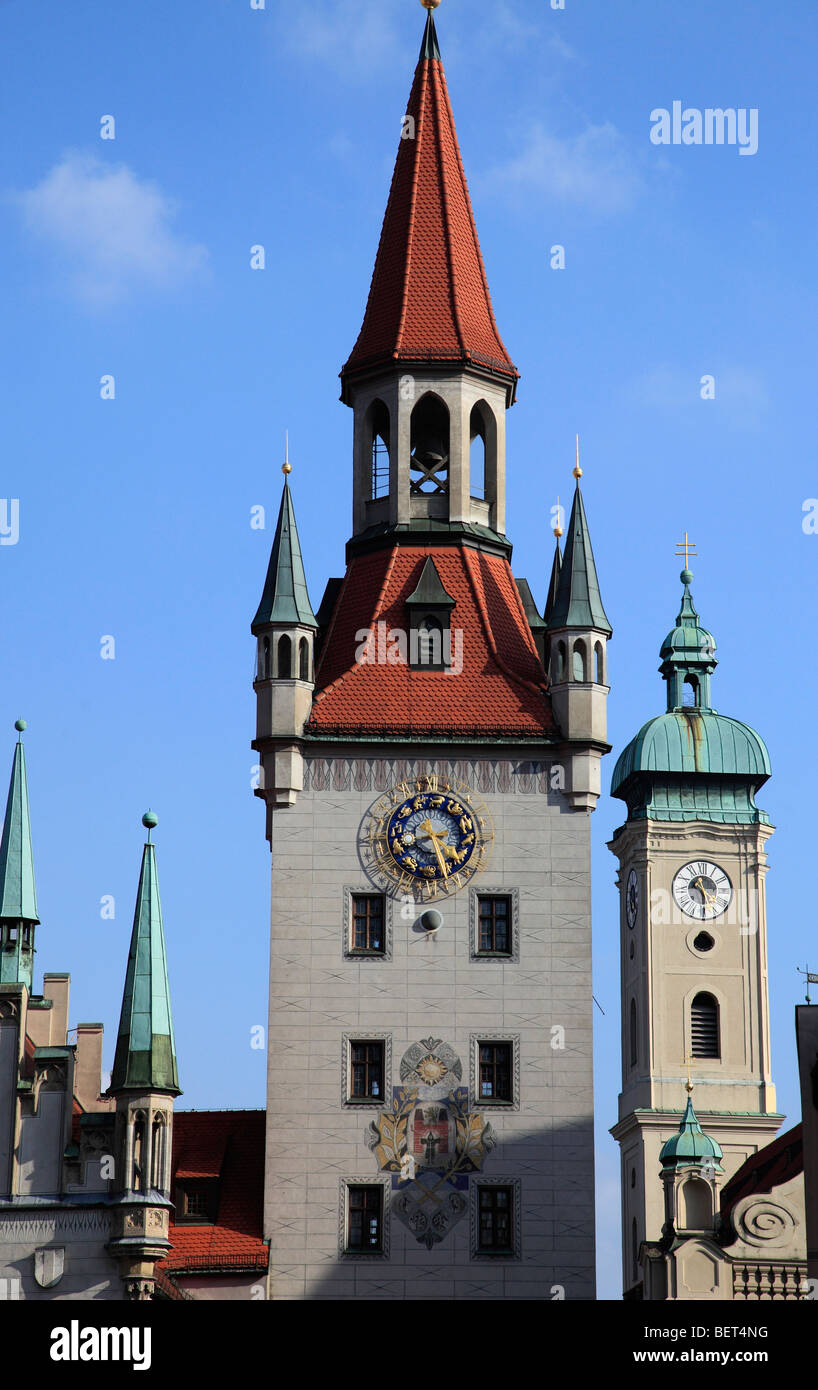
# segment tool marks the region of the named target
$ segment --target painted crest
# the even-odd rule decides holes
[[[36,1282],[41,1288],[51,1288],[59,1282],[64,1272],[65,1248],[44,1248],[34,1251],[34,1274]]]
[[[369,1127],[366,1138],[381,1171],[392,1175],[392,1210],[428,1250],[441,1241],[468,1210],[469,1176],[480,1169],[495,1140],[491,1126],[481,1113],[469,1109],[469,1089],[450,1084],[462,1076],[462,1064],[451,1046],[431,1037],[409,1047],[400,1064],[400,1077],[417,1083],[393,1088],[392,1110],[381,1112]]]

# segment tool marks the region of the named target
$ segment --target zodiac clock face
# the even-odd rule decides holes
[[[368,869],[372,875],[404,892],[427,898],[449,894],[463,887],[483,864],[493,836],[487,810],[468,788],[428,774],[400,784],[379,801],[373,809],[365,829],[365,846]]]
[[[722,914],[729,906],[733,890],[729,877],[721,867],[709,861],[693,861],[679,869],[673,878],[673,896],[676,903],[685,915],[698,920],[712,920]]]

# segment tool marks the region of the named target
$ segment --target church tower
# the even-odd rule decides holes
[[[768,815],[755,804],[755,794],[771,775],[767,749],[756,731],[712,708],[711,679],[717,663],[715,638],[700,624],[691,593],[692,573],[684,567],[681,609],[659,652],[667,694],[666,712],[648,721],[620,755],[613,774],[611,793],[627,803],[627,818],[609,845],[619,862],[622,1011],[622,1083],[618,1122],[611,1131],[621,1147],[624,1290],[639,1288],[641,1243],[657,1239],[668,1217],[658,1173],[673,1190],[665,1157],[685,1106],[687,1066],[696,1091],[698,1116],[720,1154],[726,1181],[775,1134],[781,1123],[771,1076],[765,895],[766,843],[773,830]]]
[[[344,577],[332,578],[313,617],[287,477],[262,601],[255,619],[258,777],[272,855],[265,1232],[271,1247],[271,1299],[594,1298],[594,1225],[589,821],[605,752],[605,645],[611,631],[602,607],[583,503],[578,487],[564,556],[546,615],[511,569],[505,510],[505,419],[519,380],[495,322],[431,12],[438,0],[424,0],[429,13],[403,129],[363,325],[341,375],[342,399],[353,412],[352,523]],[[570,653],[550,685],[543,663],[547,646]]]

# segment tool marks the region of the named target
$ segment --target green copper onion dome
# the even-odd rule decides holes
[[[738,720],[717,713],[711,706],[710,679],[717,663],[715,637],[700,624],[690,590],[692,573],[685,568],[680,575],[683,586],[682,604],[675,625],[662,643],[660,671],[667,685],[667,712],[648,720],[621,753],[614,768],[610,793],[628,803],[629,819],[644,818],[671,821],[705,820],[725,823],[769,823],[769,816],[755,805],[754,794],[772,774],[765,742],[752,728]]]
[[[666,1170],[691,1165],[713,1164],[717,1171],[722,1172],[721,1163],[722,1151],[718,1143],[703,1131],[694,1110],[691,1097],[689,1096],[678,1132],[665,1142],[660,1152],[660,1161],[662,1170]]]

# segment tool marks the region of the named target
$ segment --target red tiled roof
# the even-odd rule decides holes
[[[406,114],[414,123],[414,138],[401,138],[362,330],[341,375],[372,365],[406,360],[473,361],[515,381],[519,374],[509,358],[496,325],[456,133],[443,66],[438,59],[420,57]]]
[[[265,1113],[261,1111],[183,1112],[173,1114],[172,1194],[178,1178],[193,1177],[219,1178],[219,1202],[216,1222],[211,1225],[171,1223],[169,1234],[172,1245],[171,1253],[157,1268],[176,1272],[212,1268],[266,1268],[268,1252],[263,1242],[263,1190]]]
[[[782,1185],[803,1172],[803,1148],[802,1127],[800,1123],[748,1158],[725,1186],[722,1192],[720,1208],[722,1217],[727,1220],[736,1204],[742,1198],[755,1193],[768,1194],[774,1187]]]
[[[508,561],[503,557],[456,546],[396,546],[352,557],[329,627],[316,677],[316,690],[308,733],[379,732],[395,729],[418,736],[425,733],[499,735],[548,738],[557,736],[545,677]],[[457,602],[451,614],[451,632],[462,631],[462,674],[411,670],[408,665],[356,661],[355,654],[367,629],[386,640],[389,629],[407,630],[406,598],[414,591],[427,556],[432,555],[445,591]]]

